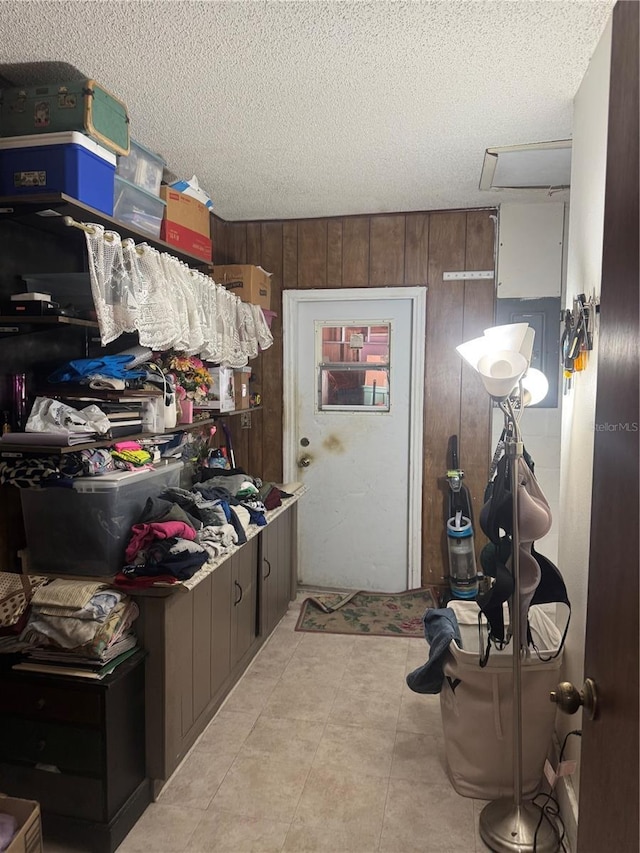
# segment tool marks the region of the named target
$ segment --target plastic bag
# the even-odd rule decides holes
[[[190,180],[182,180],[174,182],[169,186],[178,191],[194,198],[209,208],[213,208],[213,202],[209,196],[200,186],[197,178],[194,174]]]
[[[25,432],[57,432],[63,430],[82,433],[90,431],[100,434],[106,434],[110,428],[110,423],[108,418],[95,403],[87,406],[81,410],[77,410],[70,406],[59,401],[44,397],[36,397],[25,428]]]

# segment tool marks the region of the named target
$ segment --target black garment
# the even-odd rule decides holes
[[[174,503],[181,507],[189,515],[202,522],[202,526],[212,525],[216,525],[220,522],[214,508],[203,506],[207,499],[201,493],[189,491],[175,487],[167,488],[161,495],[161,498]]]
[[[207,560],[208,556],[204,548],[198,551],[186,550],[171,554],[171,549],[185,541],[177,538],[170,538],[162,540],[155,540],[146,550],[144,563],[125,566],[122,573],[128,577],[164,575],[171,574],[179,580],[189,580]]]
[[[165,522],[170,521],[181,521],[187,524],[197,531],[203,527],[202,522],[186,511],[176,503],[157,497],[149,497],[146,502],[140,517],[137,523]]]

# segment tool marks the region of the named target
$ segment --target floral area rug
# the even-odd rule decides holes
[[[316,594],[303,602],[296,627],[296,631],[348,634],[364,634],[376,636],[424,637],[422,617],[426,609],[439,606],[436,592],[427,588],[399,593],[372,593],[359,591],[348,593],[328,593]]]

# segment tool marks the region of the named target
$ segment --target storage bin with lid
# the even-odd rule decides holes
[[[167,487],[179,485],[183,462],[172,461],[151,470],[111,473],[98,476],[77,478],[71,488],[28,488],[20,490],[30,569],[35,572],[101,577],[112,576],[122,569],[125,549],[130,537],[132,524],[137,523],[148,498],[157,496]]]
[[[114,179],[116,163],[116,156],[82,133],[70,132],[0,138],[0,194],[4,196],[14,196],[61,192],[99,211],[111,215],[113,210]]]
[[[162,177],[165,161],[158,155],[151,151],[141,144],[132,139],[129,155],[118,156],[116,171],[117,175],[155,195],[159,196]]]
[[[62,132],[77,131],[88,136],[110,151],[125,154],[129,152],[129,121],[126,105],[96,81],[91,79],[81,78],[70,81],[4,89],[0,101],[0,135],[10,137],[32,134],[45,135]]]
[[[113,215],[115,219],[133,228],[144,232],[155,238],[159,237],[166,202],[151,193],[116,174],[114,190]]]

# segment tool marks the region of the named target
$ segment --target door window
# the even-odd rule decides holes
[[[316,355],[318,390],[318,411],[389,411],[389,364],[390,322],[381,321],[375,325],[347,323],[337,325],[334,320],[331,324],[316,322]]]

